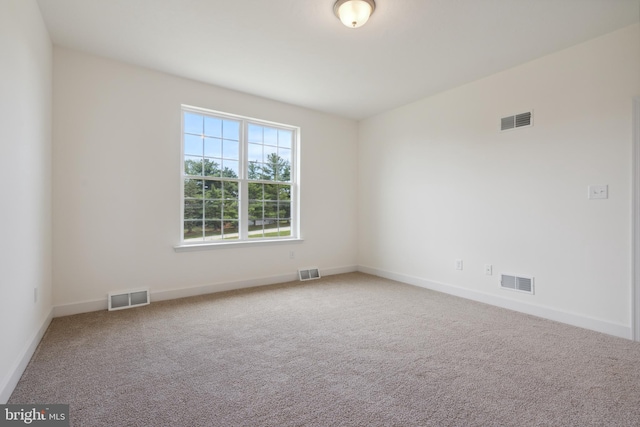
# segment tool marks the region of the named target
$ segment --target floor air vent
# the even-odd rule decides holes
[[[300,281],[304,281],[309,280],[318,279],[321,277],[319,271],[320,270],[316,267],[310,267],[312,268],[300,269],[298,271]]]
[[[534,277],[517,276],[515,275],[501,274],[501,288],[506,289],[533,294],[534,292]]]
[[[148,290],[136,290],[134,291],[114,293],[109,293],[108,304],[108,310],[110,311],[123,309],[150,304],[149,294]]]
[[[503,131],[510,130],[522,127],[532,126],[532,111],[527,112],[514,115],[501,118],[501,123],[500,130]]]

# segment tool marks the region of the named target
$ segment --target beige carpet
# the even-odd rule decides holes
[[[115,312],[98,312],[55,319],[8,403],[69,403],[73,426],[593,426],[640,426],[640,344],[548,321],[355,272],[304,283],[294,283],[151,304],[145,307]]]

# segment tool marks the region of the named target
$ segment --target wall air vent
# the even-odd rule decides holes
[[[522,113],[501,118],[500,129],[502,131],[510,130],[522,127],[532,126],[533,122],[532,119],[532,111]]]
[[[311,268],[299,269],[298,271],[299,279],[300,281],[304,281],[318,279],[321,277],[319,271],[320,270],[316,267],[309,267]]]
[[[534,278],[532,277],[521,276],[505,274],[502,274],[500,286],[504,289],[513,290],[530,294],[534,294]]]
[[[108,300],[108,310],[111,311],[118,310],[140,306],[150,304],[149,291],[145,289],[142,290],[136,290],[125,292],[109,293]]]

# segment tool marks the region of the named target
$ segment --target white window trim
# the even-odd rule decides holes
[[[179,227],[180,243],[174,246],[175,252],[181,252],[207,250],[221,248],[232,248],[281,244],[287,244],[303,242],[300,232],[300,181],[299,168],[300,158],[299,153],[300,127],[217,111],[183,104],[180,110],[181,121],[180,134],[180,220]],[[238,240],[224,241],[206,241],[184,242],[184,112],[192,112],[197,114],[214,115],[218,117],[242,122],[240,133],[240,175],[239,179],[241,192],[239,200],[240,207],[239,218],[239,224],[244,225],[239,228],[240,237]],[[279,238],[248,238],[248,229],[243,226],[248,223],[248,210],[244,208],[244,204],[248,202],[248,185],[249,181],[245,174],[248,169],[248,162],[246,134],[249,123],[253,124],[277,127],[292,130],[295,136],[292,142],[291,183],[291,236]]]

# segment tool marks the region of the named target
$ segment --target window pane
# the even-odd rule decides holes
[[[267,235],[266,234],[277,230],[278,225],[277,224],[277,220],[268,218],[265,218],[264,223],[264,228],[265,236]]]
[[[207,180],[203,182],[204,188],[204,195],[205,199],[212,200],[216,200],[222,199],[222,182],[216,181]]]
[[[191,113],[184,112],[184,132],[199,135],[203,135],[203,121],[204,117],[200,115]]]
[[[185,155],[184,170],[185,175],[193,175],[195,176],[202,175],[202,157],[186,156]]]
[[[276,178],[278,181],[289,182],[291,179],[290,166],[289,162],[279,158],[277,162],[276,173]]]
[[[184,221],[184,226],[183,231],[184,239],[185,241],[192,240],[202,240],[203,235],[202,224],[202,220],[197,221]]]
[[[224,119],[222,129],[223,127],[223,132],[222,137],[225,139],[235,140],[238,141],[239,139],[239,135],[240,123],[235,121],[225,120]]]
[[[184,220],[201,220],[203,217],[203,204],[202,200],[196,199],[185,199],[184,212]]]
[[[278,200],[282,201],[286,201],[291,199],[291,186],[287,185],[279,185],[278,188]]]
[[[238,222],[236,221],[224,221],[223,226],[223,239],[228,240],[232,240],[237,239],[239,238],[238,229]]]
[[[194,135],[185,134],[184,139],[184,143],[185,145],[184,150],[184,154],[187,155],[202,156],[203,150],[203,142],[202,137]]]
[[[250,226],[259,226],[260,229],[262,225],[263,211],[263,201],[250,201],[248,209],[249,211],[249,218],[251,221]]]
[[[204,138],[204,156],[209,157],[213,157],[222,158],[222,140],[218,138]]]
[[[204,176],[209,176],[220,177],[221,173],[220,164],[222,162],[218,159],[214,159],[204,158]]]
[[[276,179],[277,169],[277,161],[276,163],[272,162],[268,162],[264,164],[263,163],[260,179],[267,180],[274,180]]]
[[[256,162],[250,162],[248,165],[248,173],[247,178],[251,180],[255,180],[259,179],[261,171],[261,166]]]
[[[201,180],[189,179],[185,179],[184,186],[184,196],[185,200],[189,198],[194,198],[203,199],[203,181]]]
[[[205,221],[205,226],[204,235],[207,240],[217,240],[221,239],[222,231],[222,222],[219,220],[215,221]]]
[[[222,197],[223,199],[228,200],[233,200],[237,201],[239,199],[238,184],[237,182],[223,182],[222,185],[223,190]]]
[[[223,171],[222,176],[229,178],[238,178],[239,176],[239,162],[235,160],[225,160],[227,159],[223,160]]]
[[[278,132],[278,146],[282,148],[291,148],[292,138],[292,133],[291,131],[279,129]]]
[[[224,219],[230,219],[237,220],[239,216],[238,211],[238,202],[236,201],[224,201],[223,204],[223,215],[222,215]]]
[[[270,202],[266,201],[264,205],[264,218],[267,219],[276,219],[277,217],[277,202]],[[271,221],[274,222],[276,221]]]
[[[291,150],[289,149],[279,148],[277,152],[278,155],[282,161],[287,163],[290,164],[291,160]]]
[[[278,144],[278,130],[274,128],[266,127],[264,129],[264,144],[272,145],[277,146]]]
[[[273,228],[269,229],[265,229],[264,236],[266,238],[279,237],[280,235],[280,233],[276,225]]]
[[[261,126],[256,125],[252,124],[248,124],[248,141],[251,142],[255,142],[262,143],[263,139],[263,127]]]
[[[290,167],[289,162],[283,160],[276,155],[278,154],[271,154],[268,160],[263,167],[262,179],[269,180],[290,181]]]
[[[289,203],[283,202],[279,202],[278,205],[278,218],[280,219],[289,220],[291,217],[291,204]]]
[[[254,144],[248,144],[248,158],[249,162],[262,162],[263,160],[263,147],[262,145]]]
[[[274,184],[264,184],[264,200],[276,201],[277,200],[278,192],[278,185]]]
[[[228,159],[239,159],[239,145],[238,141],[234,141],[225,139],[223,142],[223,158]]]
[[[204,135],[218,138],[222,138],[222,120],[217,118],[205,117],[204,122]]]
[[[204,218],[209,220],[214,219],[218,219],[222,218],[222,201],[214,201],[208,200],[204,202]]]
[[[277,147],[265,145],[264,148],[264,162],[267,163],[275,161],[276,158],[277,160]]]
[[[249,183],[248,187],[248,191],[249,199],[252,200],[263,200],[263,184],[251,183]]]
[[[289,236],[291,235],[291,231],[290,222],[288,221],[278,221],[279,237],[285,236]]]

